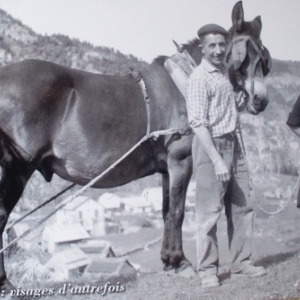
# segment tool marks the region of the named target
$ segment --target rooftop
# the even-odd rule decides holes
[[[44,232],[44,234],[46,234],[50,235],[54,242],[60,243],[63,242],[74,241],[79,240],[88,239],[91,237],[90,236],[83,227],[82,225],[78,224],[67,225],[63,225],[55,223],[55,224],[45,227]]]

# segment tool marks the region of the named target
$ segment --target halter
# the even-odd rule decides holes
[[[251,95],[254,96],[254,81],[256,68],[259,61],[262,61],[263,67],[263,75],[266,76],[269,72],[271,68],[271,59],[270,55],[268,51],[262,44],[260,39],[255,40],[252,36],[247,35],[243,35],[234,37],[229,46],[225,59],[227,65],[231,56],[232,56],[233,64],[229,69],[229,73],[233,71],[235,76],[231,76],[230,78],[236,92],[241,90],[247,93],[245,86],[245,82],[242,81],[241,77],[240,68],[245,59],[247,52],[247,43],[250,42],[256,52],[256,56],[253,63],[251,65],[250,75],[251,85]],[[231,69],[233,66],[233,70]]]

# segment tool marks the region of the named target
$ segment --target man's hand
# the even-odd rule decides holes
[[[229,180],[230,178],[230,174],[228,169],[224,161],[216,149],[211,136],[207,127],[201,126],[194,128],[193,129],[201,144],[204,150],[207,155],[211,160],[214,166],[214,169],[218,180],[221,181],[225,182]]]
[[[219,181],[221,181],[225,182],[230,180],[230,174],[228,169],[225,163],[221,157],[220,158],[213,162],[216,175]]]

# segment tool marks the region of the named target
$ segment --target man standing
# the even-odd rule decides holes
[[[229,243],[231,258],[231,275],[239,274],[244,276],[255,277],[266,274],[266,270],[262,267],[254,267],[250,260],[252,249],[253,210],[249,205],[249,181],[241,137],[237,139],[237,110],[243,103],[236,101],[223,64],[226,50],[226,39],[228,34],[225,29],[215,24],[209,24],[200,28],[198,33],[202,46],[203,58],[201,63],[193,72],[188,82],[186,91],[188,118],[195,135],[193,146],[193,159],[197,182],[196,193],[197,248],[197,270],[202,282],[202,287],[216,287],[220,285],[217,275],[219,258],[217,236],[216,237],[217,223],[224,205],[227,218]]]

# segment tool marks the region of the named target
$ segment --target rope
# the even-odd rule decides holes
[[[165,130],[162,130],[151,133],[145,136],[136,144],[114,163],[99,175],[90,181],[90,182],[75,193],[66,201],[60,204],[50,213],[43,218],[36,224],[34,225],[18,237],[9,243],[4,247],[0,250],[0,254],[20,240],[26,236],[42,224],[59,210],[65,206],[93,185],[110,171],[124,159],[143,143],[147,140],[152,138],[155,139],[162,135],[171,135],[179,132],[179,130],[173,129],[169,129]]]
[[[295,187],[287,201],[286,201],[282,207],[280,207],[275,211],[271,212],[267,211],[260,205],[259,204],[259,209],[263,212],[270,215],[274,215],[284,210],[284,209],[290,201],[296,189],[299,184],[300,180],[300,172],[295,186]],[[246,162],[248,171],[250,177],[249,167],[248,162],[246,158],[246,154],[244,144],[242,139],[240,135],[241,131],[240,127],[239,125],[237,132],[237,137],[241,147],[242,153]]]
[[[39,209],[43,207],[47,204],[51,202],[61,195],[65,193],[67,191],[72,188],[77,184],[73,183],[52,197],[47,200],[43,203],[32,210],[21,217],[10,224],[6,226],[5,231],[9,230],[11,228],[18,223],[28,216],[32,214]]]
[[[300,174],[299,174],[295,187],[287,201],[286,201],[282,207],[280,207],[275,211],[271,212],[267,211],[260,206],[259,207],[261,211],[265,213],[270,215],[274,215],[284,210],[287,205],[290,201],[295,191],[299,184],[300,180]]]

